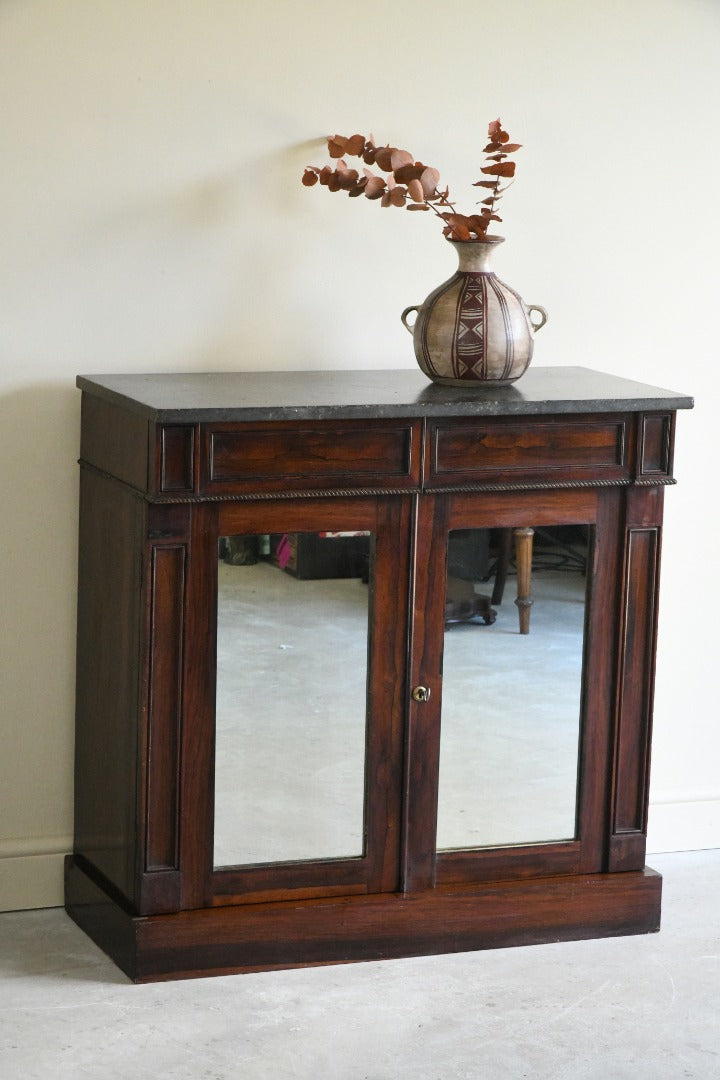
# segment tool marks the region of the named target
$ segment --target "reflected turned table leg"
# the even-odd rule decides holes
[[[495,581],[490,603],[497,606],[502,602],[510,558],[512,541],[512,529],[508,528],[498,529],[497,536],[498,551],[495,569]]]
[[[532,605],[531,586],[532,555],[534,530],[528,527],[514,529],[516,565],[517,569],[517,597],[515,601],[519,612],[519,634],[528,634],[530,627],[530,609]]]

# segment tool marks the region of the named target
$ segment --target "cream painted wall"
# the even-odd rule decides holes
[[[668,490],[656,702],[651,850],[720,846],[717,709],[717,640],[712,614],[718,499],[711,473],[717,330],[720,151],[717,140],[720,4],[707,0],[459,0],[447,12],[433,4],[304,0],[4,0],[0,7],[0,365],[2,656],[0,662],[0,909],[60,904],[62,855],[71,845],[77,456],[80,425],[76,372],[378,367],[414,367],[410,342],[397,317],[454,269],[434,220],[300,187],[302,165],[323,160],[322,135],[369,130],[438,166],[459,202],[470,205],[487,121],[499,115],[521,143],[518,180],[506,201],[505,243],[496,268],[527,300],[547,306],[551,321],[538,339],[535,364],[592,366],[697,395],[697,409],[679,416],[675,489]]]

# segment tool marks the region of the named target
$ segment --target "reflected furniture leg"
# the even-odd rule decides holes
[[[510,554],[512,539],[512,530],[508,528],[498,529],[498,552],[496,561],[494,586],[491,598],[491,604],[499,605],[502,601],[510,558]]]
[[[515,549],[517,572],[517,596],[515,602],[519,612],[519,634],[529,634],[530,626],[530,609],[533,603],[531,592],[532,551],[533,545],[534,529],[527,527],[514,529]]]

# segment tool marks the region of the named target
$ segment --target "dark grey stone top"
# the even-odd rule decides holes
[[[87,393],[121,405],[158,422],[249,421],[305,419],[393,418],[427,416],[500,416],[692,409],[693,399],[687,395],[580,367],[530,367],[523,377],[511,386],[495,388],[450,388],[431,383],[418,369],[390,370],[120,374],[77,376],[77,386]]]

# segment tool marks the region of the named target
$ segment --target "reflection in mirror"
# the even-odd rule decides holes
[[[444,646],[437,850],[484,848],[565,840],[575,838],[587,562],[591,529],[585,525],[534,530],[531,572],[532,614],[529,633],[519,633],[519,612],[513,601],[517,592],[511,530],[463,530],[450,533],[448,548],[448,584]],[[503,570],[508,578],[502,590]]]
[[[218,867],[301,860],[358,857],[363,855],[369,587],[372,538],[365,534],[296,533],[221,537],[219,545],[216,715],[214,865]]]

